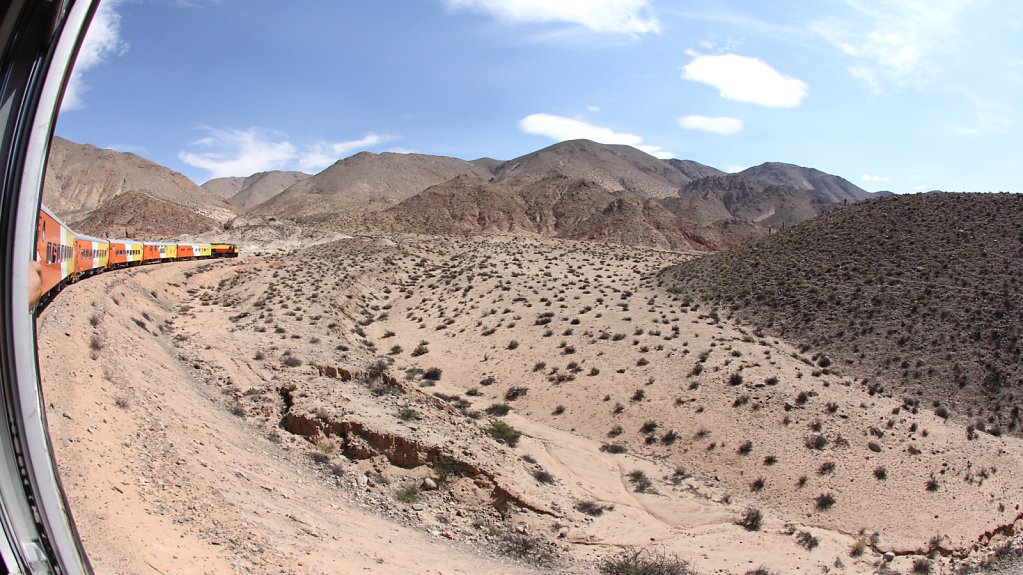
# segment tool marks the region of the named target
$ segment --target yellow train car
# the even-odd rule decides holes
[[[212,244],[212,256],[220,258],[225,257],[238,257],[238,247],[234,244]]]
[[[212,244],[205,244],[201,243],[196,245],[195,250],[195,257],[200,258],[208,258],[212,257]]]
[[[176,259],[178,256],[177,244],[159,242],[154,244],[156,247],[159,254],[159,260],[165,260]]]

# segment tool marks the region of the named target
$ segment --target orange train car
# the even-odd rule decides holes
[[[109,239],[110,250],[108,262],[108,267],[112,269],[117,268],[141,264],[143,257],[143,242],[136,242],[129,240]]]
[[[193,244],[177,244],[177,259],[190,259],[195,257],[195,249]]]
[[[42,205],[37,225],[36,250],[36,259],[41,265],[41,290],[46,300],[50,299],[62,286],[71,281],[75,270],[74,263],[75,239],[74,232],[46,207]]]
[[[160,254],[159,247],[156,243],[146,242],[143,245],[143,257],[142,259],[143,263],[148,263],[158,261],[160,260]]]
[[[110,244],[107,240],[83,235],[75,235],[75,267],[74,274],[75,280],[104,271],[108,265]]]

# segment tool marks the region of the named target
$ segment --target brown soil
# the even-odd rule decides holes
[[[651,549],[684,558],[704,573],[744,573],[761,565],[775,573],[812,572],[841,563],[846,573],[873,573],[893,551],[892,567],[904,571],[929,551],[939,568],[981,559],[1023,527],[1015,495],[1023,488],[1023,446],[1018,438],[986,436],[967,442],[964,424],[903,408],[900,400],[870,394],[851,378],[816,370],[809,356],[781,339],[756,335],[657,285],[656,272],[691,255],[600,244],[504,238],[397,236],[342,239],[284,255],[162,265],[102,275],[64,291],[40,319],[40,346],[51,428],[66,487],[88,549],[99,568],[109,572],[501,572],[596,572],[596,563],[625,549]],[[750,532],[735,523],[750,506],[763,512],[762,529]],[[861,557],[849,556],[859,538],[869,543]],[[830,492],[834,505],[819,508],[818,498]],[[796,543],[812,537],[819,543],[811,550]],[[822,450],[805,446],[819,434]]]

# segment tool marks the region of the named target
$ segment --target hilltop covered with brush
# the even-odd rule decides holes
[[[804,349],[815,354],[817,367],[858,375],[872,392],[902,397],[913,406],[973,422],[970,433],[1021,431],[1018,396],[1023,385],[1023,296],[1023,194],[932,193],[923,195],[886,197],[846,207],[741,248],[688,262],[661,272],[661,281],[672,289],[734,312],[741,319],[803,345]]]

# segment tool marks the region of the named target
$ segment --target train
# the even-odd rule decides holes
[[[37,311],[42,309],[66,286],[79,280],[110,270],[173,261],[238,257],[238,245],[229,243],[187,243],[155,242],[127,239],[98,238],[74,231],[44,205],[40,205],[36,237],[36,261],[40,263],[41,294]]]

